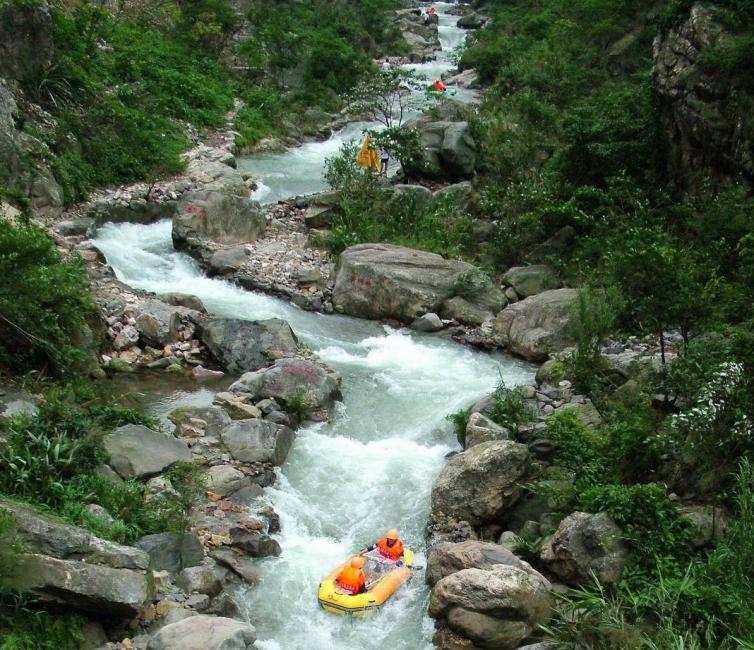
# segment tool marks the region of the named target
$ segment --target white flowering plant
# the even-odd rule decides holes
[[[670,418],[670,432],[683,440],[695,457],[710,462],[735,459],[751,448],[754,428],[750,414],[745,409],[746,374],[743,364],[734,362],[725,362],[720,364],[709,380],[700,389],[693,404],[689,409]]]

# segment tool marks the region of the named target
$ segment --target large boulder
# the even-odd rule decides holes
[[[632,379],[644,383],[649,383],[660,379],[665,370],[661,353],[652,351],[645,352],[628,349],[616,354],[602,354],[602,358],[608,367],[626,380]],[[675,359],[677,354],[666,350],[665,363],[669,363]]]
[[[226,497],[250,485],[250,480],[244,473],[232,466],[223,464],[211,467],[206,471],[205,486],[207,491],[222,497]]]
[[[514,267],[510,268],[502,277],[502,282],[513,287],[519,297],[523,298],[538,294],[548,290],[560,288],[560,283],[552,268],[545,265],[530,265],[532,266]]]
[[[157,299],[147,299],[141,305],[136,318],[136,329],[145,343],[159,349],[170,343],[178,341],[182,327],[189,322],[198,323],[202,316],[201,312],[181,306],[175,306]]]
[[[236,420],[223,429],[221,436],[223,442],[233,458],[239,461],[251,463],[256,462],[268,462],[278,465],[282,465],[292,445],[294,435],[292,430],[286,426],[259,419]]]
[[[177,408],[169,414],[169,419],[176,425],[175,434],[180,437],[195,437],[201,435],[205,435],[218,438],[223,428],[231,422],[231,418],[223,408],[214,405],[206,407],[185,406]]]
[[[103,437],[103,446],[110,459],[110,464],[121,477],[127,479],[137,478],[142,479],[157,475],[177,462],[189,462],[193,459],[187,443],[170,435],[155,431],[141,425],[129,424],[120,427]]]
[[[236,374],[260,369],[281,356],[295,352],[298,348],[298,342],[288,323],[279,319],[272,319],[260,321],[215,318],[204,323],[200,328],[199,337],[217,362],[229,372]]]
[[[486,320],[491,319],[493,315],[489,312],[475,305],[468,300],[460,296],[456,296],[445,301],[442,306],[441,310],[441,314],[444,318],[457,320],[459,322],[474,326],[481,326]]]
[[[331,408],[336,400],[340,400],[340,376],[328,368],[303,358],[285,358],[277,361],[271,367],[242,375],[230,388],[231,392],[241,395],[249,395],[251,399],[273,398],[284,405],[296,403],[300,406],[304,406],[309,412]]]
[[[195,566],[201,563],[204,558],[203,548],[195,533],[185,533],[181,534],[167,532],[144,536],[136,542],[135,546],[149,554],[150,566],[154,571],[166,571],[175,574],[185,568]]]
[[[158,299],[165,303],[175,306],[184,307],[202,314],[206,314],[207,312],[206,308],[200,298],[194,295],[176,292],[167,293],[158,295]]]
[[[429,611],[430,616],[440,619],[457,635],[472,642],[474,647],[501,650],[514,650],[551,618],[551,607],[548,581],[537,574],[499,563],[488,570],[473,568],[461,570],[441,579],[434,587],[430,596]]]
[[[619,578],[626,561],[627,551],[622,540],[622,532],[606,513],[593,514],[576,511],[564,519],[553,536],[542,546],[541,559],[549,570],[569,584],[589,584],[595,576],[602,585],[614,584]]]
[[[228,618],[200,615],[189,617],[177,622],[167,625],[158,631],[148,642],[147,650],[253,650],[256,638],[256,629],[247,623]]]
[[[456,24],[458,28],[474,30],[482,28],[486,21],[484,17],[474,12],[473,12],[460,17]]]
[[[410,174],[431,176],[453,180],[469,179],[473,177],[476,164],[476,143],[472,137],[470,125],[467,121],[436,120],[426,115],[408,121],[405,127],[418,130],[425,153],[424,159],[416,165],[409,165],[407,170]]]
[[[571,332],[573,313],[573,306],[576,302],[578,293],[576,289],[562,288],[543,292],[507,306],[497,316],[493,325],[493,335],[498,342],[506,347],[512,352],[528,360],[540,362],[546,360],[548,356],[574,345],[575,341]]]
[[[213,253],[206,262],[206,267],[207,273],[211,276],[216,276],[231,275],[242,269],[245,265],[248,259],[245,245],[238,245],[220,249]]]
[[[471,265],[461,261],[445,259],[436,254],[388,244],[360,244],[349,248],[341,254],[333,294],[334,305],[345,313],[354,316],[373,319],[392,318],[408,323],[428,312],[437,313],[443,303],[463,288],[464,282],[474,279],[474,297],[469,299],[472,304],[490,311],[497,311],[505,303],[502,294],[490,281],[479,282],[473,278],[482,277]]]
[[[98,614],[108,614],[123,618],[131,618],[138,614],[151,596],[150,582],[146,572],[91,564],[81,560],[64,560],[36,554],[24,554],[18,560],[18,577],[12,586],[21,591],[34,593],[47,600],[63,603],[82,610]]]
[[[458,441],[467,449],[484,442],[509,439],[510,435],[509,431],[494,422],[489,418],[481,413],[475,412],[470,415],[464,434],[463,439]]]
[[[26,416],[33,417],[38,411],[38,405],[41,400],[40,395],[35,395],[25,390],[12,386],[3,385],[0,389],[0,420],[9,420],[17,416]]]
[[[696,549],[705,547],[723,539],[728,531],[728,524],[724,512],[721,508],[710,505],[680,505],[678,509],[680,517],[688,523],[691,534],[690,545]]]
[[[90,564],[99,564],[107,567],[140,570],[146,570],[149,565],[149,557],[144,551],[101,539],[86,530],[66,523],[51,515],[38,512],[32,507],[8,500],[0,498],[0,512],[9,515],[13,520],[14,535],[22,545],[25,551],[41,555],[46,555],[60,559],[80,559]]]
[[[434,545],[428,555],[425,579],[430,586],[434,586],[439,580],[451,574],[465,569],[474,568],[488,570],[497,565],[503,565],[512,566],[539,576],[537,572],[527,563],[521,560],[505,547],[494,543],[475,540],[470,540],[459,543],[442,543]]]
[[[199,190],[184,195],[179,202],[176,214],[173,219],[172,239],[176,249],[192,252],[203,248],[203,242],[207,240],[226,245],[238,244],[255,241],[265,234],[266,220],[259,207],[246,197],[213,190]]]
[[[274,556],[276,557],[280,555],[282,551],[279,542],[268,535],[258,530],[248,530],[247,528],[237,527],[230,530],[231,544],[234,548],[245,553],[258,558]]]
[[[14,536],[23,548],[10,577],[10,586],[21,591],[28,591],[44,599],[63,603],[86,611],[126,618],[135,616],[153,594],[148,569],[149,557],[144,551],[103,540],[80,528],[65,523],[50,515],[41,513],[28,506],[0,499],[0,512],[12,518]]]
[[[52,173],[49,169],[43,167],[38,169],[30,188],[31,202],[35,213],[41,217],[55,218],[61,213],[64,201],[64,192],[62,187],[57,181]]]
[[[472,210],[477,199],[471,181],[463,181],[458,183],[452,184],[437,190],[433,193],[433,197],[436,201],[453,205],[463,210],[470,211]]]
[[[520,495],[521,486],[530,470],[531,459],[527,446],[507,440],[482,442],[450,458],[432,488],[431,499],[433,518],[439,518],[443,515],[478,526],[498,521],[507,508],[513,505]]]

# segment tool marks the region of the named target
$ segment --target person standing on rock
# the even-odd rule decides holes
[[[380,165],[379,176],[384,177],[387,175],[389,159],[389,152],[384,146],[380,146],[379,149]]]
[[[392,66],[390,63],[388,58],[387,57],[382,65],[382,72],[385,73],[390,73],[392,70]]]

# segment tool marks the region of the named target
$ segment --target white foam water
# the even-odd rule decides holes
[[[322,612],[317,605],[317,584],[344,557],[374,540],[392,526],[398,528],[407,545],[418,552],[418,563],[422,565],[423,531],[427,521],[431,486],[443,466],[447,453],[459,447],[445,417],[490,391],[502,377],[509,386],[532,380],[533,368],[508,356],[483,354],[456,344],[446,338],[387,328],[368,321],[309,313],[281,300],[241,289],[229,283],[207,278],[190,258],[172,249],[170,220],[149,226],[125,224],[102,226],[95,241],[120,280],[132,286],[159,293],[175,291],[197,295],[213,315],[247,319],[281,318],[287,320],[300,338],[343,376],[343,399],[330,422],[301,429],[275,485],[264,494],[282,518],[281,556],[260,561],[261,585],[242,593],[243,612],[257,628],[261,650],[419,650],[431,648],[432,622],[426,614],[428,592],[421,572],[397,593],[374,618],[351,621]],[[239,161],[239,167],[256,175],[261,180],[256,198],[265,202],[326,189],[322,174],[324,158],[335,153],[346,139],[357,138],[368,125],[353,124],[326,142],[306,144],[282,154],[256,156]],[[466,36],[454,26],[456,18],[446,14],[450,3],[437,3],[443,48],[460,45]],[[413,67],[435,77],[452,67],[445,51],[436,62]]]

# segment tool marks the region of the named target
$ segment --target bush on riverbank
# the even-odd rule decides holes
[[[470,216],[447,202],[409,192],[396,194],[390,186],[385,186],[374,171],[358,167],[356,163],[357,144],[345,143],[338,155],[327,160],[325,177],[332,188],[338,191],[338,203],[330,235],[327,243],[332,252],[337,253],[354,244],[366,242],[387,242],[439,253],[451,257],[467,256],[472,250],[474,245],[472,225]]]
[[[62,373],[74,371],[85,355],[77,345],[87,317],[93,314],[94,310],[81,260],[75,256],[63,257],[57,250],[51,237],[43,230],[35,226],[22,224],[17,225],[0,219],[0,277],[4,278],[0,286],[0,365],[22,372],[47,367],[52,371]]]
[[[147,500],[144,483],[132,480],[116,482],[99,474],[95,469],[108,459],[100,443],[103,435],[124,424],[143,424],[154,428],[157,424],[155,420],[134,410],[121,407],[101,395],[95,387],[81,384],[70,384],[65,386],[51,386],[47,391],[35,417],[18,416],[2,426],[2,435],[5,440],[0,448],[0,495],[23,501],[58,514],[71,523],[86,528],[101,537],[122,543],[131,543],[144,535],[168,530],[176,532],[185,530],[187,516],[201,489],[201,477],[192,465],[178,465],[165,472],[166,478],[175,482],[176,494],[173,498],[168,494]],[[111,519],[99,517],[89,511],[88,506],[93,503],[103,507]]]

